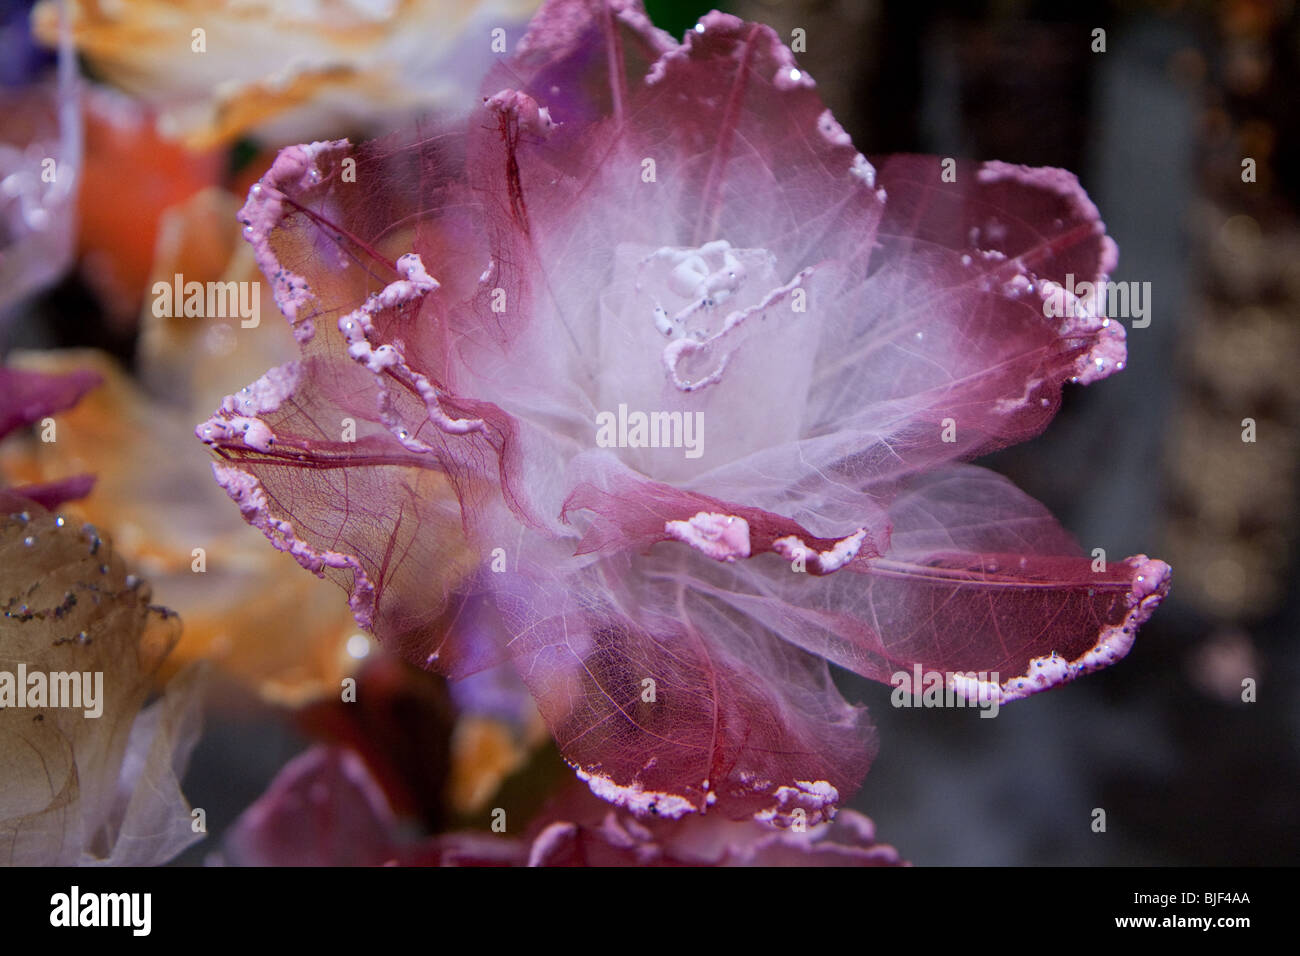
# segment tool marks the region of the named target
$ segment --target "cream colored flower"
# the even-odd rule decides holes
[[[538,0],[485,0],[477,3],[446,0],[178,0],[72,0],[74,41],[99,75],[159,108],[161,130],[200,148],[253,132],[270,141],[285,142],[337,133],[344,128],[370,130],[433,107],[466,102],[498,55],[503,41],[512,47]],[[57,2],[42,0],[33,14],[35,33],[45,42],[53,42],[57,32]]]

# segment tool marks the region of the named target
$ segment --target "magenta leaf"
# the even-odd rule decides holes
[[[91,370],[79,370],[64,374],[53,374],[0,365],[0,440],[19,428],[33,425],[56,413],[71,408],[88,392],[101,383],[100,376]],[[77,475],[50,482],[28,484],[6,489],[51,511],[64,503],[85,497],[93,487],[94,477],[90,475]]]
[[[80,370],[64,374],[53,374],[4,366],[0,366],[0,440],[18,428],[32,425],[46,417],[71,408],[89,391],[100,384],[100,378],[94,371]]]
[[[8,490],[38,504],[48,510],[55,510],[64,503],[78,500],[87,496],[93,488],[95,478],[91,475],[77,475],[55,481],[39,483],[30,483],[15,487]]]
[[[680,819],[698,810],[785,823],[826,818],[856,789],[876,749],[870,722],[830,682],[827,661],[887,683],[897,671],[937,670],[957,693],[1006,702],[1117,661],[1168,588],[1169,567],[1142,555],[1098,565],[1032,499],[966,460],[1039,433],[1056,413],[1065,382],[1090,383],[1124,366],[1124,330],[1091,298],[1062,291],[1105,279],[1117,256],[1094,207],[1070,173],[992,163],[959,165],[948,183],[936,158],[898,156],[874,165],[858,153],[771,29],[713,13],[678,45],[651,27],[636,3],[563,0],[545,5],[515,56],[489,78],[482,105],[464,125],[435,124],[407,137],[355,147],[341,141],[288,148],[249,195],[244,227],[304,355],[229,400],[198,432],[221,455],[217,478],[274,544],[347,588],[358,621],[414,661],[457,678],[507,660],[531,692],[565,756],[595,794],[645,819]]]

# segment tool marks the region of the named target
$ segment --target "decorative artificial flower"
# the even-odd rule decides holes
[[[866,160],[819,100],[812,80],[770,29],[715,12],[678,43],[652,27],[637,3],[555,0],[544,7],[470,119],[359,147],[340,140],[286,148],[250,194],[240,220],[303,353],[226,401],[196,433],[219,454],[214,475],[248,520],[305,567],[342,584],[358,622],[407,658],[458,679],[507,660],[528,686],[563,755],[597,795],[637,815],[676,819],[697,811],[790,824],[820,822],[856,790],[877,748],[871,723],[833,684],[827,662],[885,683],[901,672],[939,672],[949,694],[1002,705],[1118,661],[1168,588],[1169,567],[1147,556],[1092,561],[1040,505],[969,459],[1039,433],[1057,412],[1065,382],[1091,383],[1124,367],[1125,333],[1077,283],[1104,281],[1118,253],[1076,178],[1065,171],[911,156]],[[467,546],[481,563],[459,587],[437,570]]]

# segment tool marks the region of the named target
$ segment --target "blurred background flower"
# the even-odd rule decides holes
[[[310,0],[306,3],[271,0],[134,0],[124,3],[101,0],[75,0],[71,3],[72,39],[98,76],[152,106],[158,114],[158,133],[202,149],[250,135],[271,144],[306,141],[351,131],[364,135],[381,132],[434,107],[461,110],[471,103],[489,63],[514,43],[540,0],[378,0]],[[59,0],[41,0],[34,15],[36,36],[53,45],[58,35]]]
[[[25,5],[0,7],[0,114],[6,118],[0,132],[0,332],[10,312],[23,297],[53,281],[65,269],[72,252],[76,220],[72,213],[83,162],[78,77],[73,49],[66,28],[59,43],[56,68],[35,48],[27,31]]]

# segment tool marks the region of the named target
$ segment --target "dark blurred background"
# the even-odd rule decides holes
[[[1152,283],[1151,325],[1129,331],[1129,368],[1089,388],[1067,388],[1062,412],[1042,437],[984,460],[1047,505],[1088,551],[1159,556],[1174,567],[1173,592],[1121,664],[1052,693],[1007,707],[992,721],[972,711],[893,709],[886,688],[849,678],[844,687],[867,704],[881,731],[882,751],[854,805],[875,818],[880,834],[919,864],[1293,864],[1300,859],[1300,643],[1300,608],[1295,589],[1300,425],[1300,235],[1296,220],[1300,23],[1295,4],[1226,0],[1220,3],[925,2],[749,2],[729,9],[772,24],[788,39],[796,26],[806,30],[807,52],[799,55],[838,118],[867,155],[903,151],[1064,167],[1077,173],[1121,249],[1116,279]],[[1091,830],[1093,808],[1106,810],[1106,833]],[[1256,420],[1257,442],[1242,442],[1244,418]],[[1241,681],[1256,680],[1256,702],[1243,702]],[[1243,158],[1255,159],[1255,182],[1243,182]],[[1104,31],[1105,52],[1094,52],[1097,28]]]

